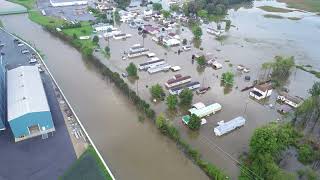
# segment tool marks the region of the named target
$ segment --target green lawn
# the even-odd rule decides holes
[[[29,17],[32,21],[37,23],[43,26],[49,26],[58,27],[62,25],[65,21],[61,19],[53,17],[47,16],[43,16],[40,12],[36,11],[29,11]]]
[[[284,2],[287,2],[289,7],[299,9],[305,10],[313,12],[320,12],[320,0],[284,0]]]
[[[259,6],[261,7],[257,7],[267,12],[271,12],[286,13],[294,11],[292,10],[281,8],[270,6]]]
[[[99,158],[95,150],[90,146],[72,166],[66,171],[64,175],[59,178],[61,180],[112,180],[111,176],[108,173],[102,162]]]
[[[33,9],[34,5],[36,1],[37,0],[8,0],[8,1],[19,4],[27,8],[28,9]]]
[[[73,34],[75,34],[79,37],[80,36],[88,36],[92,34],[93,30],[92,26],[88,23],[90,22],[81,22],[81,27],[77,28],[63,29],[63,33],[67,34],[69,36],[73,36]]]
[[[269,14],[264,14],[266,15],[262,15],[266,18],[271,18],[278,19],[282,19],[285,18],[279,15]]]
[[[93,29],[89,22],[81,22],[81,27],[77,28],[73,28],[65,29],[62,30],[63,33],[70,37],[73,37],[75,33],[78,39],[81,36],[91,36],[93,31]],[[94,49],[96,46],[97,45],[92,42],[91,38],[87,40],[82,40],[76,39],[72,40],[77,44],[81,44],[82,47],[85,47]]]

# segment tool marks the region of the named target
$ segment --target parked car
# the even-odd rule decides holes
[[[16,45],[19,47],[24,46],[24,44],[20,42]]]
[[[31,58],[29,61],[30,64],[36,63],[37,61],[37,59],[35,58]]]
[[[196,92],[199,96],[199,94],[203,94],[206,93],[209,89],[210,91],[210,89],[209,85],[208,87],[203,87],[199,88]]]
[[[125,78],[129,77],[128,76],[128,74],[126,73],[122,73],[122,77]]]
[[[185,51],[187,51],[191,50],[191,46],[187,45],[189,46],[184,46],[181,48]]]
[[[25,49],[21,50],[21,53],[24,54],[28,54],[29,52],[29,50]]]

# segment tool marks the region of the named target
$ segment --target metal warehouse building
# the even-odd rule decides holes
[[[7,71],[7,111],[8,121],[14,136],[16,142],[33,137],[41,135],[47,135],[47,133],[55,131],[55,128],[53,123],[51,114],[47,99],[38,68],[35,66],[21,66],[14,69]]]

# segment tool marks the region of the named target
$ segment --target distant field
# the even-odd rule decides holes
[[[32,11],[29,11],[29,17],[32,21],[42,25],[45,26],[53,26],[57,27],[62,25],[64,22],[64,20],[57,18],[47,16],[43,16],[40,12],[34,10],[30,10]]]
[[[19,4],[27,8],[28,9],[32,9],[33,8],[36,1],[37,0],[8,0],[8,1]]]
[[[271,6],[259,6],[261,7],[257,7],[267,12],[272,12],[285,13],[292,12],[293,10],[282,8],[275,7]]]
[[[302,9],[303,10],[314,12],[320,12],[320,0],[278,0],[279,2],[283,2],[287,3],[290,8]]]
[[[264,14],[266,15],[262,15],[266,18],[270,18],[279,19],[283,19],[284,17],[278,15],[268,14]]]

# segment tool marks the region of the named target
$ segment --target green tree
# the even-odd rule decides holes
[[[180,104],[182,106],[190,106],[192,102],[193,98],[193,94],[191,90],[187,89],[185,89],[179,94]]]
[[[300,146],[298,150],[298,160],[303,163],[306,164],[312,162],[314,159],[314,152],[312,148],[308,145],[304,144],[305,145]]]
[[[162,5],[159,3],[154,3],[152,4],[153,10],[158,11],[162,10]]]
[[[173,95],[169,95],[166,99],[166,102],[169,109],[171,110],[175,109],[178,103],[178,99],[177,96]]]
[[[222,74],[221,79],[221,80],[224,84],[228,86],[232,86],[234,82],[234,74],[231,72],[226,72]]]
[[[229,31],[231,26],[231,20],[226,20],[226,24],[225,29],[227,31]]]
[[[201,27],[200,27],[196,25],[192,27],[192,31],[195,39],[200,39],[202,35],[202,31]]]
[[[320,82],[315,82],[312,87],[312,88],[308,90],[310,91],[308,91],[311,96],[314,97],[319,97],[320,93]]]
[[[153,98],[163,100],[165,97],[165,93],[161,85],[157,84],[155,85],[153,85],[150,90],[151,95]]]
[[[110,50],[109,46],[106,46],[105,48],[105,52],[108,54],[110,54]]]
[[[119,13],[118,8],[114,13],[115,18],[114,16],[115,23],[119,24],[117,23],[119,23],[121,18]]]
[[[162,129],[164,129],[164,127],[167,128],[164,126],[167,126],[166,120],[163,114],[161,113],[156,119],[156,124],[157,128]]]
[[[164,18],[167,19],[171,16],[171,13],[169,11],[163,10],[161,12]]]
[[[118,5],[119,8],[124,9],[129,6],[129,5],[131,1],[132,0],[115,0],[115,1]]]
[[[206,63],[205,56],[201,56],[196,59],[199,66],[204,66]]]
[[[127,72],[129,76],[133,77],[137,77],[137,68],[135,64],[131,62],[126,69]]]
[[[294,57],[293,56],[289,57],[275,56],[274,60],[273,62],[265,63],[262,65],[262,69],[268,69],[270,74],[270,71],[272,71],[271,75],[272,79],[272,80],[280,82],[283,81],[285,81],[289,76],[292,68],[295,67]],[[269,74],[268,75],[269,77]]]
[[[201,119],[197,116],[193,114],[190,116],[190,122],[189,120],[188,127],[192,130],[199,130],[201,125]]]
[[[200,18],[207,18],[208,16],[208,12],[207,11],[202,9],[203,10],[198,11],[197,14]]]
[[[78,38],[76,33],[73,33],[73,38],[74,40]]]
[[[180,9],[179,5],[178,4],[174,4],[170,6],[170,10],[174,12],[178,12]]]
[[[94,42],[92,43],[98,44],[99,40],[99,37],[98,36],[94,36],[92,41]]]
[[[182,42],[183,45],[187,45],[188,42],[186,38],[184,38]]]

